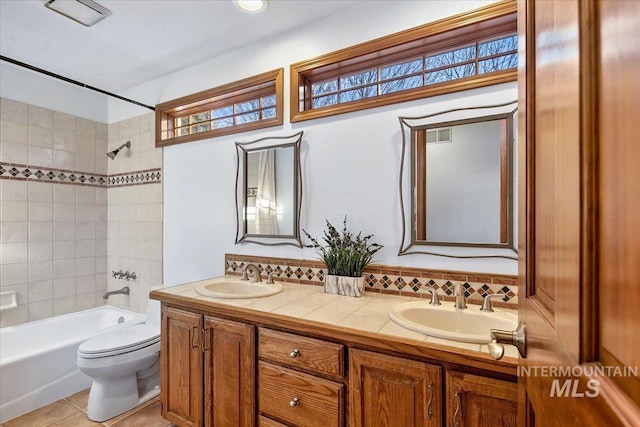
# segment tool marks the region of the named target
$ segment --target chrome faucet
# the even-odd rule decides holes
[[[247,264],[246,264],[242,270],[242,274],[241,279],[245,281],[248,280],[247,273],[247,271],[252,272],[253,272],[254,280],[255,283],[261,282],[260,270],[259,269],[256,265],[249,263]]]
[[[119,294],[129,295],[130,294],[130,290],[128,286],[126,286],[119,290],[111,291],[106,292],[103,296],[103,299],[107,300],[110,295]]]
[[[464,288],[462,284],[461,283],[457,283],[454,288],[455,303],[454,307],[457,309],[466,309],[467,307],[466,302],[466,298],[464,292]]]

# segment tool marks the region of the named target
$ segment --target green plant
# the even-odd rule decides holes
[[[371,263],[374,254],[384,247],[376,243],[370,243],[369,241],[373,235],[361,236],[362,233],[358,233],[354,238],[353,234],[347,230],[347,220],[345,215],[342,234],[326,219],[327,230],[325,230],[323,239],[327,246],[321,245],[316,238],[313,238],[307,231],[303,229],[304,234],[313,243],[305,247],[315,248],[328,269],[327,274],[352,277],[360,277],[365,267]]]

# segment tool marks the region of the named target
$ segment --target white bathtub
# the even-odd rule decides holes
[[[103,306],[83,311],[0,329],[0,423],[8,420],[89,387],[92,382],[91,378],[79,371],[76,366],[77,349],[81,343],[89,338],[125,325],[141,323],[145,322],[145,316],[140,314],[110,306]],[[124,317],[124,323],[117,323],[120,317]]]

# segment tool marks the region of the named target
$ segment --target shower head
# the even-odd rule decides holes
[[[114,159],[121,149],[125,147],[130,148],[131,146],[130,140],[126,142],[116,149],[112,151],[107,153],[107,155],[110,159]]]

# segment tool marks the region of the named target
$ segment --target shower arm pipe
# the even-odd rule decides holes
[[[104,94],[139,106],[155,111],[155,107],[147,105],[137,101],[112,93],[63,76],[34,66],[2,55],[0,55],[0,60],[25,68],[29,70],[43,74],[78,86]]]

